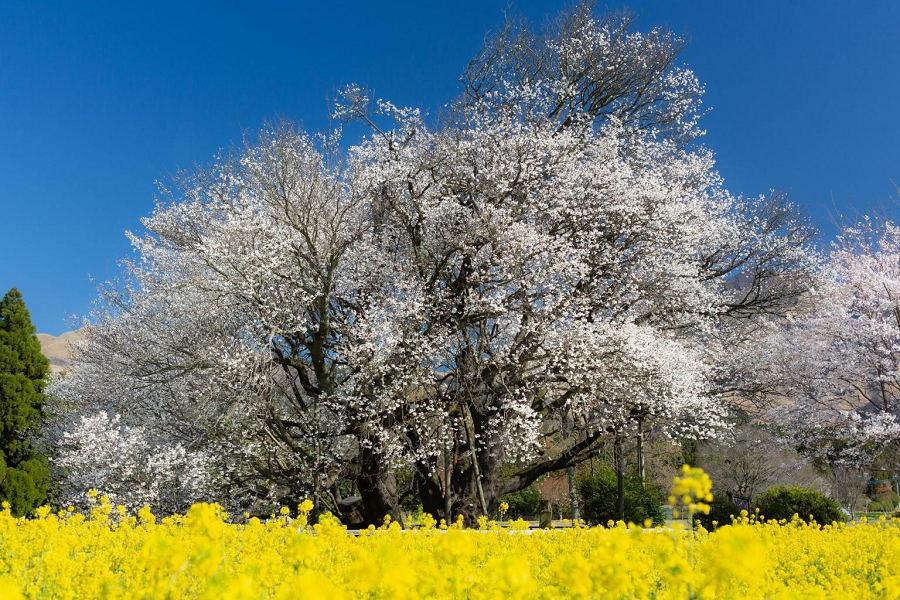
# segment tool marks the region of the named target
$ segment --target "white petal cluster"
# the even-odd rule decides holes
[[[162,511],[171,512],[184,511],[194,501],[210,497],[209,460],[202,452],[188,451],[179,443],[154,442],[144,429],[125,426],[117,416],[111,416],[102,410],[82,417],[61,438],[58,466],[67,472],[61,500],[66,504],[84,505],[86,489],[95,488],[109,496],[113,504],[121,504],[134,511],[146,505],[157,507]]]

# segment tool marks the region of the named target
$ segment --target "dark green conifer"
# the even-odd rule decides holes
[[[28,513],[45,501],[49,487],[49,471],[46,457],[35,450],[31,439],[41,422],[45,386],[49,376],[49,361],[43,356],[30,316],[20,292],[13,287],[0,301],[0,499],[10,502],[14,514],[21,515]]]

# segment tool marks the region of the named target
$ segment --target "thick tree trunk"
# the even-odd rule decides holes
[[[386,515],[391,515],[393,519],[403,522],[399,509],[396,480],[392,471],[386,468],[381,456],[371,449],[362,448],[360,452],[359,461],[360,470],[356,480],[361,499],[361,511],[365,524],[381,524]]]
[[[444,492],[439,480],[427,474],[432,471],[427,464],[417,464],[417,469],[414,475],[414,485],[418,493],[418,497],[422,506],[422,511],[434,517],[439,518],[443,515],[446,510],[446,500]]]

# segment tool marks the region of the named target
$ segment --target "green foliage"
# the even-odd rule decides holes
[[[421,512],[421,504],[418,496],[414,479],[414,470],[406,467],[397,469],[395,473],[396,485],[398,491],[400,508],[404,511],[414,513]]]
[[[740,515],[741,509],[736,506],[728,497],[725,493],[714,493],[714,498],[710,505],[710,510],[709,514],[698,513],[694,515],[694,520],[700,522],[705,529],[709,530],[732,523],[732,516],[736,517]]]
[[[868,510],[874,512],[889,512],[893,511],[900,501],[900,496],[893,492],[889,492],[876,496],[868,507]]]
[[[542,512],[546,503],[534,486],[529,486],[519,491],[504,495],[499,499],[508,503],[509,507],[506,513],[506,518],[513,518],[538,517]]]
[[[0,301],[0,499],[10,502],[14,513],[20,515],[29,512],[45,500],[49,486],[49,473],[46,458],[34,451],[29,439],[41,420],[44,397],[43,393],[49,373],[49,363],[42,354],[31,319],[20,293],[14,287]]]
[[[583,518],[590,523],[605,524],[611,520],[616,521],[617,480],[616,473],[611,469],[602,469],[594,474],[580,478],[578,482],[578,490],[581,501]],[[627,476],[625,480],[625,521],[639,524],[650,518],[655,525],[664,524],[664,515],[662,509],[662,495],[659,489],[649,482],[645,482],[643,487],[638,477]]]
[[[46,500],[50,485],[49,469],[46,457],[37,454],[33,457],[19,463],[15,468],[9,468],[4,464],[0,464],[0,491],[4,500],[10,503],[13,514],[20,515],[27,514]]]
[[[845,517],[836,501],[816,491],[798,486],[776,486],[757,496],[755,503],[761,515],[767,519],[785,519],[790,520],[794,514],[805,520],[809,520],[811,515],[818,524],[829,524],[835,521],[844,521]]]

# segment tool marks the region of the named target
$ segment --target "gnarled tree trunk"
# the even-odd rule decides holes
[[[393,470],[389,469],[380,454],[370,448],[362,447],[358,456],[359,471],[356,478],[356,483],[361,499],[361,505],[360,509],[365,525],[382,523],[385,516],[389,515],[395,520],[402,522],[402,516],[399,507],[397,485]]]

